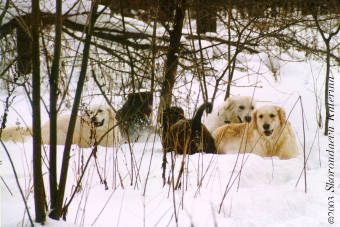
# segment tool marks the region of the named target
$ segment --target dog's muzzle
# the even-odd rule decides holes
[[[264,132],[265,136],[271,136],[273,132],[273,128],[272,130],[265,130]]]
[[[91,119],[95,127],[100,127],[104,125],[104,123],[105,119],[104,119],[101,121],[97,121],[96,117],[94,117]]]
[[[270,130],[270,125],[266,123],[263,125],[264,133],[266,136],[271,136],[273,132],[273,129]]]

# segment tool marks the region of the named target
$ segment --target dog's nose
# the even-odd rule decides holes
[[[251,121],[251,117],[249,116],[245,116],[245,120],[246,122],[250,122]]]
[[[265,123],[264,125],[263,123],[263,127],[265,130],[269,130],[270,126],[269,124]]]
[[[96,117],[91,117],[91,121],[94,122],[96,122]]]

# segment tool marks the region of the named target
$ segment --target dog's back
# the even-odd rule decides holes
[[[223,154],[228,153],[232,151],[238,151],[241,147],[241,143],[244,144],[247,139],[247,131],[249,124],[247,123],[237,123],[233,124],[227,124],[223,126],[218,128],[214,131],[212,135],[215,141],[215,146],[216,144],[217,151],[219,154]]]

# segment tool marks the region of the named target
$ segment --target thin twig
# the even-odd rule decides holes
[[[307,193],[307,184],[306,167],[306,158],[305,141],[305,124],[304,126],[305,119],[304,110],[302,102],[302,99],[300,95],[299,98],[302,114],[302,119],[303,135],[303,146],[304,162],[304,171],[305,187],[305,193]]]
[[[11,195],[12,197],[13,195],[13,194],[10,189],[6,182],[5,181],[1,175],[0,177],[1,179],[4,184]]]

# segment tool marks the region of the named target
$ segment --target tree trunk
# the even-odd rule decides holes
[[[232,63],[232,67],[233,68],[229,69],[228,78],[228,82],[226,92],[224,99],[225,100],[227,100],[228,99],[230,95],[231,85],[234,73],[234,71],[236,63],[236,58],[234,58],[234,61]]]
[[[324,135],[328,135],[329,118],[330,114],[329,107],[329,85],[330,67],[330,40],[325,40],[327,54],[326,52],[326,73],[325,90],[325,112],[326,110],[325,124]]]
[[[86,76],[91,40],[94,25],[96,18],[96,14],[98,5],[96,1],[92,4],[92,8],[90,16],[89,25],[86,30],[86,36],[84,46],[82,64],[78,82],[71,115],[67,134],[63,156],[60,179],[59,183],[59,187],[55,209],[51,212],[50,217],[56,219],[60,219],[61,216],[64,215],[64,220],[67,211],[64,211],[62,206],[63,204],[64,197],[67,178],[68,169],[69,165],[70,153],[76,121],[79,105],[84,84]]]
[[[165,64],[165,71],[164,80],[162,86],[161,93],[160,104],[158,112],[159,116],[166,107],[171,105],[172,92],[173,90],[177,70],[179,53],[180,41],[182,35],[182,31],[183,23],[185,15],[185,0],[178,0],[176,7],[174,23],[173,29],[170,33],[170,43]]]
[[[45,192],[42,171],[41,141],[41,129],[40,106],[40,55],[39,38],[40,16],[39,0],[32,0],[32,65],[33,77],[32,81],[33,87],[32,102],[33,124],[33,172],[34,194],[35,208],[36,218],[36,222],[40,223],[44,223],[46,219],[45,204]]]
[[[49,174],[50,188],[50,193],[51,203],[50,207],[52,211],[56,207],[57,192],[57,133],[57,110],[58,90],[59,68],[60,63],[61,41],[62,16],[62,0],[56,0],[56,4],[57,10],[56,15],[56,23],[55,27],[56,33],[55,32],[54,53],[54,57],[51,71],[50,84],[50,170]]]
[[[324,135],[328,135],[328,129],[330,116],[329,101],[329,92],[330,72],[330,60],[331,52],[330,43],[332,38],[337,35],[340,31],[340,24],[334,32],[330,32],[328,37],[326,37],[325,32],[321,27],[319,23],[318,16],[318,12],[314,11],[312,14],[318,30],[326,46],[326,71],[325,90],[325,110],[326,114],[325,121],[325,126]]]

